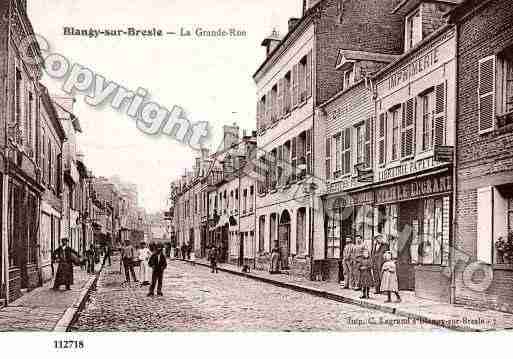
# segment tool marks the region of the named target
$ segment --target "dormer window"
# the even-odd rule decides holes
[[[418,43],[422,40],[422,29],[421,12],[419,8],[406,17],[405,26],[405,52],[412,48]]]
[[[352,86],[353,85],[355,80],[354,71],[354,64],[344,71],[343,80],[343,90],[345,90]]]

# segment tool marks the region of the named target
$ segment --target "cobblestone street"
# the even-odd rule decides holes
[[[333,331],[362,330],[418,330],[441,329],[425,324],[419,323],[400,317],[333,301],[224,273],[211,274],[207,268],[176,261],[170,261],[164,280],[164,297],[146,298],[147,288],[132,283],[131,285],[122,284],[124,277],[119,274],[119,262],[114,262],[112,267],[106,267],[100,278],[97,289],[91,296],[90,301],[71,330],[76,331],[238,331],[314,331],[329,330]]]

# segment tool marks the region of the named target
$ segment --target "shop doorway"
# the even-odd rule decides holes
[[[397,267],[399,290],[414,291],[415,289],[415,266],[412,260],[412,251],[413,239],[417,237],[417,233],[413,232],[418,231],[419,223],[419,201],[410,201],[401,203],[398,205],[398,233],[396,241],[397,241]]]
[[[244,264],[244,235],[245,234],[241,233],[239,235],[239,247],[238,264],[239,266],[243,266]]]
[[[222,227],[221,228],[219,242],[217,246],[219,250],[219,262],[222,263],[226,263],[228,258],[229,238],[229,225],[228,223]]]
[[[289,269],[290,242],[290,216],[289,211],[285,210],[280,217],[279,230],[278,238],[280,254],[281,262],[281,269]]]

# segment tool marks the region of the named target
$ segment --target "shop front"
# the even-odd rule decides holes
[[[339,282],[344,280],[342,265],[344,249],[350,239],[358,242],[371,252],[373,247],[374,229],[373,207],[374,197],[374,191],[371,189],[360,190],[355,193],[340,193],[329,196],[326,201],[327,208],[325,221],[326,225],[326,280]]]
[[[396,260],[399,285],[399,289],[413,291],[419,297],[447,302],[450,300],[450,276],[448,270],[449,262],[451,205],[452,201],[452,175],[447,169],[440,173],[429,172],[410,178],[405,178],[390,184],[384,184],[375,190],[376,234],[386,237],[393,258]]]

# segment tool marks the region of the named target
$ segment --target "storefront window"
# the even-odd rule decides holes
[[[387,239],[390,249],[393,258],[396,259],[398,255],[398,233],[397,229],[398,223],[398,204],[389,204],[387,205],[383,205],[378,207],[377,212],[377,219],[376,217],[377,227],[376,225],[377,233],[374,235],[380,235]]]
[[[424,202],[422,238],[419,239],[418,250],[418,264],[441,265],[442,264],[444,236],[444,208],[443,198],[438,199],[426,199]]]
[[[341,225],[340,221],[341,201],[339,200],[335,200],[333,205],[332,212],[329,217],[327,223],[327,258],[332,259],[336,259],[340,258],[340,249],[341,243],[340,239],[341,231],[340,225]]]
[[[496,202],[500,202],[502,200],[506,200],[507,222],[507,227],[504,235],[499,236],[495,241],[495,253],[494,260],[496,264],[513,264],[513,197],[505,198],[500,195],[496,197]]]

